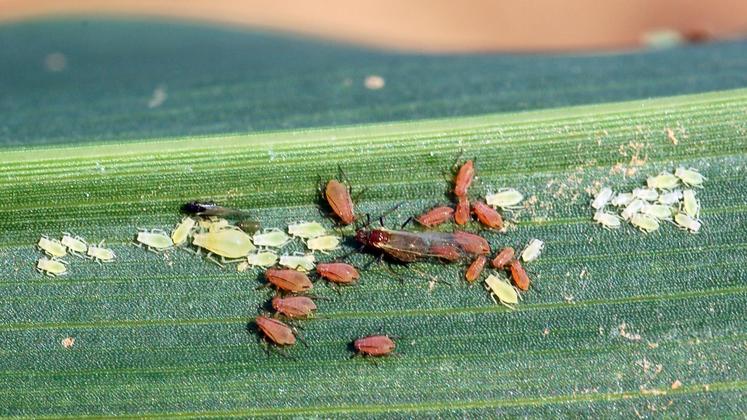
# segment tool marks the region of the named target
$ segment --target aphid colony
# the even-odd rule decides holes
[[[698,233],[703,223],[699,220],[700,212],[700,204],[694,188],[702,188],[706,178],[695,170],[679,167],[672,173],[664,172],[647,178],[647,188],[635,188],[632,192],[615,194],[610,188],[604,187],[596,195],[591,202],[591,206],[595,211],[592,219],[607,229],[616,229],[621,227],[622,221],[626,221],[644,233],[650,233],[660,229],[660,222],[671,222],[681,229],[694,233]],[[618,214],[605,210],[609,204],[617,209]]]
[[[83,238],[64,232],[60,240],[50,238],[45,235],[41,236],[37,244],[37,248],[47,255],[38,259],[35,267],[38,272],[54,277],[67,274],[69,263],[63,259],[68,253],[79,258],[94,260],[100,263],[105,262],[111,262],[117,257],[112,250],[104,246],[103,240],[97,245],[90,245]]]

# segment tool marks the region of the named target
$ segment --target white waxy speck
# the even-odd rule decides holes
[[[648,177],[647,182],[647,186],[651,188],[663,190],[669,190],[675,187],[679,184],[679,178],[671,173],[663,172],[656,176]]]
[[[702,174],[693,169],[687,169],[680,167],[675,170],[675,176],[679,178],[685,185],[696,187],[701,186],[706,179]]]
[[[486,202],[489,206],[504,208],[509,208],[514,207],[524,199],[523,195],[519,192],[512,188],[507,189],[491,194],[485,196]]]
[[[695,196],[694,190],[688,190],[683,190],[683,200],[682,209],[684,213],[691,217],[696,219],[699,218],[700,206],[699,202]]]
[[[638,213],[631,216],[630,223],[632,224],[640,230],[646,233],[650,233],[658,229],[659,225],[658,221],[654,217],[647,215]]]
[[[595,213],[593,218],[596,222],[600,224],[604,227],[610,229],[615,229],[621,226],[620,218],[616,215],[611,213],[605,212],[600,210]]]
[[[700,221],[689,216],[683,213],[677,213],[674,218],[676,224],[680,227],[688,230],[693,233],[697,233],[700,229],[702,225]]]
[[[617,207],[626,206],[632,202],[634,198],[632,193],[620,193],[618,194],[612,198],[611,203],[612,205]]]
[[[609,188],[606,187],[601,189],[592,202],[591,206],[595,209],[599,210],[606,206],[612,197],[613,191]]]
[[[633,191],[634,198],[636,198],[647,201],[656,201],[659,195],[655,189],[649,188],[645,189],[643,188],[635,188]]]
[[[683,198],[683,194],[682,190],[674,190],[660,194],[658,201],[661,204],[670,206],[675,204]]]
[[[645,204],[641,210],[641,213],[647,215],[651,216],[659,220],[671,220],[672,218],[673,209],[669,206],[658,204]]]
[[[544,247],[544,242],[540,240],[536,239],[531,239],[529,243],[526,247],[522,252],[521,257],[524,262],[529,262],[537,259]]]
[[[621,215],[625,220],[629,220],[632,216],[636,214],[641,210],[645,203],[639,199],[635,199],[628,204],[622,212]]]

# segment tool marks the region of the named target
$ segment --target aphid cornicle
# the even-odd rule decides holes
[[[487,259],[484,255],[480,255],[472,262],[465,273],[465,278],[469,283],[473,283],[479,277],[482,272],[487,261]]]
[[[37,247],[48,255],[52,257],[57,257],[57,258],[65,256],[67,252],[67,248],[59,241],[55,239],[52,239],[44,235],[38,240]]]
[[[315,238],[309,239],[306,244],[308,249],[312,251],[319,251],[323,253],[334,250],[338,248],[340,243],[340,238],[332,235],[323,235]]]
[[[266,316],[260,315],[255,318],[255,323],[267,340],[276,345],[281,346],[290,346],[295,344],[296,338],[293,328],[286,324],[278,320]]]
[[[49,259],[45,257],[41,257],[37,262],[36,266],[36,270],[40,272],[49,276],[54,277],[67,274],[66,262],[62,260],[55,258]]]
[[[227,258],[242,258],[256,249],[251,240],[250,236],[237,228],[224,228],[217,231],[209,231],[205,233],[200,233],[194,234],[192,243],[196,246],[203,248],[214,254]]]
[[[362,244],[381,251],[395,259],[404,262],[410,262],[426,258],[435,258],[449,262],[471,260],[480,255],[484,255],[490,252],[489,245],[485,239],[477,235],[465,232],[444,233],[440,232],[412,232],[388,230],[383,228],[370,230],[366,229],[359,229],[356,233],[356,240]]]
[[[355,267],[346,263],[319,263],[316,267],[317,274],[323,278],[331,282],[338,284],[349,284],[353,283],[359,279],[359,273]]]
[[[332,178],[327,184],[324,192],[327,202],[335,214],[345,226],[354,222],[356,218],[354,211],[354,207],[349,189],[342,183]]]
[[[678,167],[675,171],[675,176],[679,178],[684,184],[692,187],[696,187],[701,186],[706,179],[705,177],[693,169],[686,169],[682,167]]]
[[[391,354],[396,349],[396,343],[389,336],[383,335],[373,335],[360,338],[354,341],[353,346],[356,352],[361,355],[366,356],[379,357]]]
[[[281,255],[279,261],[279,265],[295,270],[303,271],[308,272],[314,269],[316,260],[314,254],[307,254],[303,255]]]
[[[510,247],[506,247],[501,250],[491,262],[491,265],[495,268],[502,268],[508,265],[510,261],[514,258],[515,252],[514,248]]]
[[[162,251],[173,247],[174,243],[169,235],[161,229],[154,229],[152,230],[142,230],[137,233],[136,240],[138,243],[146,246],[151,250]]]
[[[527,291],[530,285],[530,280],[525,270],[518,259],[513,259],[510,263],[509,268],[510,266],[511,276],[514,285],[519,289],[523,291]]]
[[[271,302],[272,308],[278,313],[288,318],[304,318],[310,316],[317,307],[313,300],[306,296],[288,296],[284,297],[280,296],[274,296]]]
[[[508,189],[503,189],[496,193],[486,195],[485,198],[487,204],[493,207],[499,207],[505,209],[515,208],[523,199],[523,195],[515,189],[510,188]]]
[[[514,305],[518,304],[519,300],[519,296],[517,291],[514,287],[504,280],[502,280],[492,274],[485,279],[485,287],[490,293],[491,299],[497,304],[499,303],[513,310],[516,309]]]
[[[291,269],[268,269],[265,273],[265,277],[269,283],[279,290],[287,292],[291,292],[295,293],[308,291],[314,287],[307,275],[299,271]]]
[[[618,229],[621,225],[620,219],[617,215],[601,210],[594,213],[593,220],[600,224],[605,228],[608,229]]]
[[[529,262],[537,259],[544,247],[544,242],[540,240],[536,239],[531,239],[529,243],[526,248],[522,251],[521,258],[524,262]]]
[[[458,198],[456,209],[454,214],[454,218],[455,222],[459,225],[464,225],[469,222],[470,218],[470,207],[469,200],[463,196]]]
[[[452,219],[454,214],[454,209],[450,207],[446,206],[440,206],[434,208],[419,216],[415,220],[420,224],[426,227],[434,227]]]
[[[255,246],[279,248],[285,245],[289,242],[291,238],[285,233],[280,230],[276,229],[271,229],[261,233],[255,233],[252,238],[252,241]]]
[[[171,238],[175,246],[179,246],[185,244],[189,236],[194,228],[197,222],[193,219],[189,217],[185,217],[180,221],[174,229],[171,234]]]
[[[88,245],[86,241],[82,238],[78,236],[73,236],[72,234],[65,232],[61,240],[62,245],[64,245],[70,253],[77,256],[81,258],[85,258],[86,253]]]
[[[472,202],[472,209],[477,218],[483,225],[493,229],[499,230],[503,228],[503,220],[500,214],[496,210],[479,200]]]
[[[112,262],[116,257],[115,253],[111,249],[103,247],[104,243],[104,239],[97,245],[89,245],[87,251],[87,255],[92,258],[99,262]]]
[[[326,230],[320,223],[316,222],[299,222],[301,223],[292,224],[288,226],[288,233],[293,236],[302,238],[309,239],[324,235],[326,234]]]
[[[593,208],[599,210],[606,206],[610,200],[612,196],[613,192],[610,188],[606,187],[601,189],[592,202],[591,205]]]
[[[468,160],[461,166],[456,176],[455,181],[454,194],[457,198],[466,197],[468,189],[473,181],[475,173],[474,165],[472,160]]]

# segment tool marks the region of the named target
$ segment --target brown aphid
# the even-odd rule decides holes
[[[434,227],[443,223],[453,218],[454,213],[454,209],[450,207],[446,206],[440,206],[434,208],[423,214],[414,219],[420,224],[427,227]]]
[[[338,284],[349,284],[353,283],[359,279],[359,274],[355,267],[346,263],[319,263],[316,267],[317,273],[323,278],[331,282]]]
[[[526,272],[518,259],[512,259],[510,265],[511,277],[514,285],[519,289],[523,291],[527,291],[530,285],[530,280]]]
[[[276,319],[261,315],[260,315],[255,318],[255,323],[267,340],[278,346],[286,346],[295,345],[296,339],[293,329],[288,325]]]
[[[468,232],[458,231],[452,234],[455,241],[467,252],[474,255],[486,255],[490,253],[490,247],[487,241],[483,237]]]
[[[353,345],[356,352],[361,355],[366,356],[379,357],[389,355],[395,350],[396,344],[391,338],[385,335],[374,335],[361,338],[354,341]]]
[[[465,275],[466,280],[470,283],[474,282],[479,277],[482,272],[487,261],[487,258],[483,255],[479,256],[471,263],[466,272]]]
[[[272,307],[276,312],[289,318],[304,318],[310,316],[317,307],[313,300],[306,296],[286,296],[288,297],[275,296],[271,302]]]
[[[491,265],[495,268],[503,268],[508,265],[510,261],[514,258],[515,250],[511,247],[506,247],[501,250],[491,262]]]
[[[465,197],[459,197],[454,215],[455,222],[459,225],[464,225],[469,222],[470,218],[470,207],[469,200]]]
[[[345,225],[352,224],[355,220],[354,207],[349,189],[342,183],[332,178],[327,184],[325,190],[325,197],[328,203],[335,214],[341,221]]]
[[[271,268],[266,271],[265,274],[267,281],[281,291],[298,293],[307,291],[311,289],[313,285],[308,277],[305,273],[291,269],[275,269]]]
[[[503,220],[500,214],[494,209],[483,202],[478,200],[472,203],[472,209],[478,220],[484,225],[490,228],[499,230],[503,228]]]
[[[466,199],[468,189],[472,182],[474,178],[475,172],[474,165],[472,160],[467,160],[460,168],[455,179],[454,195],[459,198],[465,197]]]

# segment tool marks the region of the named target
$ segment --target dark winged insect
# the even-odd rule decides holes
[[[373,335],[360,338],[354,341],[353,346],[357,354],[364,356],[380,357],[389,355],[395,350],[396,346],[395,342],[389,336],[383,335]]]
[[[480,255],[487,255],[490,251],[489,245],[485,239],[477,235],[465,232],[446,233],[442,232],[411,232],[390,230],[382,228],[370,230],[362,227],[356,231],[356,240],[364,245],[380,251],[396,260],[403,262],[410,262],[423,259],[434,258],[450,262],[471,260]]]
[[[266,270],[265,275],[267,281],[280,291],[296,293],[310,290],[313,286],[313,285],[308,277],[305,273],[291,269],[276,269],[273,268]]]
[[[313,300],[306,296],[289,296],[283,297],[279,296],[275,296],[271,302],[272,307],[276,312],[289,318],[305,318],[312,314],[317,307]]]

